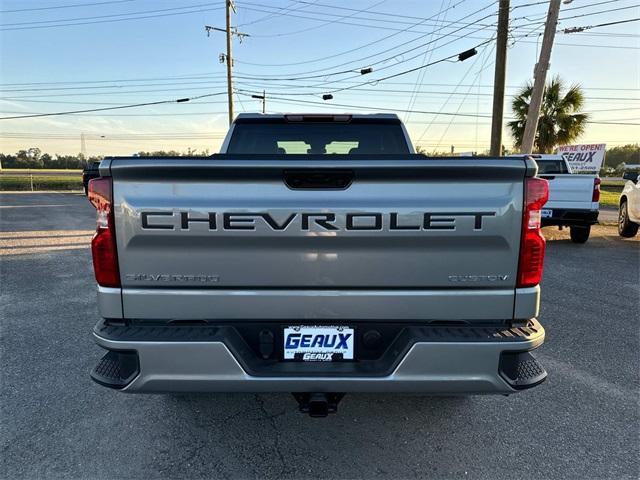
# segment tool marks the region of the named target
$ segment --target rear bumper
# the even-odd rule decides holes
[[[233,326],[113,326],[100,321],[94,330],[95,342],[109,351],[92,373],[92,378],[101,384],[127,392],[407,392],[439,394],[510,394],[540,384],[546,377],[546,372],[528,352],[540,346],[544,340],[544,328],[536,321],[531,319],[526,326],[509,328],[458,326],[407,326],[397,329],[397,333],[378,357],[354,362],[328,363],[281,362],[276,352],[267,360],[263,359]]]
[[[549,218],[542,218],[542,226],[587,226],[597,223],[599,212],[598,210],[557,209],[553,208],[553,216]]]

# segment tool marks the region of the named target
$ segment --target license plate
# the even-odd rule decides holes
[[[541,212],[541,217],[544,218],[551,218],[553,215],[553,210],[551,209],[542,209]]]
[[[284,329],[284,360],[313,361],[329,361],[354,360],[354,328],[339,326],[291,326]]]

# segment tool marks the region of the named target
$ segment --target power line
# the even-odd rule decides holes
[[[147,10],[135,12],[129,12],[117,14],[113,14],[96,16],[80,17],[64,19],[21,22],[0,24],[0,27],[34,25],[40,25],[48,23],[60,23],[73,22],[87,20],[92,20],[126,16],[151,13],[165,12],[179,10],[183,10],[193,8],[197,8],[215,5],[211,2],[210,3],[191,5],[193,6],[167,8],[165,9]]]
[[[237,60],[237,63],[255,66],[274,67],[299,65],[319,62],[325,60],[334,58],[348,54],[358,50],[360,50],[381,42],[405,32],[410,28],[417,26],[426,21],[430,20],[444,12],[442,11],[434,15],[417,23],[406,29],[395,32],[373,41],[351,49],[325,56],[304,61],[292,62],[288,63],[270,64],[256,63],[241,61]],[[454,8],[468,0],[461,0],[449,8]],[[480,10],[473,13],[472,15],[488,8],[493,4],[491,3]]]
[[[175,79],[205,79],[210,76],[219,75],[222,79],[225,74],[203,73],[201,74],[195,74],[187,76],[171,76],[163,77],[104,80],[95,80],[48,82],[17,83],[7,84],[0,84],[0,88],[8,86],[22,86],[52,84],[71,84],[123,82],[128,82],[151,81],[156,80],[162,82]],[[628,87],[624,88],[614,87],[598,87],[580,86],[584,90],[640,91],[640,88],[632,88]],[[185,82],[184,81],[167,83],[151,84],[144,86],[158,86],[189,85],[203,83],[209,84],[209,81],[201,82]],[[423,86],[432,86],[441,87],[456,86],[456,84],[448,83],[423,83]],[[397,85],[414,85],[414,82],[388,82],[388,84]],[[288,88],[293,87],[305,88],[305,85],[285,84],[281,85]],[[484,84],[474,86],[478,87],[492,89],[493,84]],[[521,85],[507,85],[507,88],[514,89],[518,89],[522,87]],[[129,85],[129,87],[136,87],[136,85]],[[114,88],[119,87],[114,84]],[[210,83],[216,83],[215,80]],[[271,87],[276,84],[270,84]]]
[[[564,8],[562,10],[563,12],[583,9],[584,8],[590,8],[606,4],[614,3],[618,3],[623,0],[605,0],[595,3],[590,3],[586,5],[580,5],[572,7]],[[614,10],[609,10],[612,11],[616,11]]]
[[[385,17],[382,19],[360,16],[355,18],[356,13],[362,13],[363,10],[341,6],[326,4],[322,4],[315,2],[313,6],[323,6],[331,9],[349,11],[354,12],[353,15],[346,16],[342,16],[324,11],[306,11],[307,16],[288,14],[284,12],[280,15],[287,15],[292,17],[318,21],[326,21],[322,18],[310,17],[308,15],[326,16],[339,18],[336,20],[330,20],[331,23],[343,23],[360,27],[381,28],[391,29],[392,28],[359,23],[355,24],[338,21],[344,18],[354,18],[362,21],[379,22],[386,24],[407,24],[411,22],[390,19],[395,18],[419,19],[421,17],[415,17],[384,12],[372,11],[365,11],[369,15],[380,15]],[[275,13],[284,9],[263,4],[244,1],[242,4],[245,9],[249,10]],[[566,9],[567,11],[587,8],[591,7],[621,1],[619,0],[608,0],[594,4],[579,6]],[[308,29],[295,31],[282,34],[266,35],[262,37],[273,37],[302,32]],[[262,10],[254,7],[259,7],[272,9],[276,8],[276,11],[270,10]],[[633,7],[623,7],[619,9],[608,10],[611,11],[621,10]],[[604,12],[593,12],[584,15],[593,15]],[[309,2],[297,2],[300,3],[311,3]],[[453,25],[456,22],[449,22]],[[574,17],[564,17],[567,18],[576,18]]]
[[[609,32],[575,32],[580,34],[580,36],[602,37],[603,36],[614,38],[640,38],[640,34],[629,33],[615,32],[607,31]],[[634,19],[630,21],[636,21]]]
[[[76,86],[54,87],[42,88],[38,87],[34,88],[26,88],[16,89],[14,88],[6,90],[0,86],[0,92],[7,93],[41,91],[60,91],[73,90],[73,91],[90,89],[94,90],[101,89],[118,89],[123,87],[120,85],[100,85],[96,86]],[[194,82],[177,82],[157,84],[158,83],[133,85],[128,85],[129,88],[138,87],[173,85],[184,85],[207,84],[217,83],[210,80],[206,81]]]
[[[157,113],[80,113],[74,114],[74,116],[97,117],[97,118],[108,117],[169,117],[192,116],[203,116],[224,115],[228,114],[226,110],[222,111],[191,112]],[[17,113],[26,114],[27,112],[9,112],[5,111],[4,113]],[[30,113],[42,113],[40,112],[28,112]],[[206,102],[202,102],[203,105]]]
[[[37,11],[59,9],[72,8],[112,4],[132,2],[138,0],[110,0],[112,1],[107,1],[81,4],[63,5],[46,7],[30,8],[23,9],[5,10],[0,11],[1,14],[33,11]]]
[[[569,28],[562,30],[562,33],[568,34],[575,33],[580,33],[584,30],[602,27],[607,26],[622,24],[633,22],[640,21],[640,16],[639,18],[635,18],[605,23],[587,26],[579,27],[575,27]]]
[[[183,98],[172,100],[167,100],[134,104],[100,108],[79,110],[59,112],[30,114],[6,117],[0,117],[0,120],[6,120],[41,117],[56,116],[94,112],[107,111],[113,110],[134,108],[148,106],[173,103],[183,103],[202,98],[220,95],[224,94],[226,92],[218,92],[220,93],[207,94],[189,98]]]
[[[428,18],[406,15],[395,13],[390,12],[386,12],[372,11],[370,10],[366,13],[384,16],[385,18],[392,17],[409,19],[414,20],[418,20],[422,21],[432,19],[433,17]],[[342,6],[323,3],[306,1],[304,0],[292,0],[295,2],[301,4],[306,4],[310,6],[326,7],[334,9],[358,12],[358,9]],[[441,10],[440,13],[443,13],[455,7],[455,5],[444,10]]]
[[[310,27],[294,31],[275,34],[269,35],[252,35],[259,38],[280,37],[302,33],[321,28],[327,25],[332,24],[337,22],[333,20],[327,20],[320,24]],[[367,12],[368,8],[373,8],[387,1],[385,0],[381,0],[364,9],[357,10],[357,13]],[[353,17],[357,14],[355,13],[339,17],[338,20],[341,20]],[[280,15],[287,15],[287,13],[280,13]],[[299,11],[297,10],[288,10],[291,11]],[[314,12],[308,12],[311,13],[316,13]]]
[[[109,17],[112,19],[103,20],[87,21],[71,23],[62,23],[47,25],[40,25],[20,26],[8,28],[0,28],[0,31],[12,31],[38,29],[70,26],[74,26],[116,22],[154,18],[204,12],[222,10],[224,7],[201,8],[187,11],[175,11],[172,10],[181,10],[190,9],[196,7],[176,7],[175,8],[147,11],[150,12],[172,11],[174,12],[154,15],[135,16],[124,18],[111,18],[116,16],[137,15],[144,12],[132,12],[124,14],[117,14],[93,17],[84,17],[87,18],[102,18]],[[37,23],[43,22],[24,22],[21,24]],[[5,24],[1,26],[19,25],[19,24]],[[211,3],[202,5],[213,5]],[[61,22],[64,20],[59,20],[56,22]]]
[[[406,32],[409,31],[415,33],[430,33],[428,32],[419,32],[410,30],[411,27],[402,29],[381,25],[368,24],[360,22],[356,23],[337,19],[333,19],[330,23],[347,25],[368,28],[374,28],[378,30],[385,30]],[[309,20],[313,20],[322,22],[328,20],[325,18],[318,18],[300,15],[290,14],[284,14],[293,18],[299,18]],[[247,10],[267,13],[271,13],[273,11],[246,6],[247,4],[243,2],[243,8]],[[365,20],[383,22],[382,20],[374,19],[366,19],[360,18],[357,20]],[[390,20],[384,23],[399,23]],[[338,15],[328,14],[323,14],[331,16],[338,17]],[[402,24],[407,22],[398,22]]]
[[[280,12],[263,16],[255,20],[249,22],[238,24],[237,27],[243,27],[253,25],[281,15],[283,14]],[[283,7],[279,7],[278,6],[279,10],[288,11],[296,11],[308,8],[308,5],[303,5],[296,8],[291,8],[295,6],[296,2],[290,2],[290,5]],[[309,3],[313,5],[314,1]]]
[[[479,80],[482,71],[491,66],[495,63],[495,60],[487,65],[485,64],[490,57],[496,47],[495,43],[490,50],[489,49],[483,60],[477,73],[475,78]],[[459,113],[461,109],[465,103],[467,97],[473,87],[469,87],[466,93],[460,101],[457,109],[455,113]],[[444,130],[439,140],[441,143],[456,117],[451,117],[450,123]],[[500,120],[502,124],[502,112],[500,112]],[[495,116],[495,112],[492,112],[492,121]],[[471,70],[475,64],[475,61],[470,69]],[[478,55],[478,60],[480,57]],[[499,156],[499,152],[497,155]]]
[[[423,82],[427,71],[422,69],[417,76],[414,86],[410,95],[408,104],[407,105],[407,109],[411,109],[414,107],[418,97],[416,92],[420,88],[420,84]],[[423,55],[421,63],[423,64],[431,61],[433,54],[433,49],[430,51],[425,51]],[[404,116],[404,123],[408,120],[411,114],[407,112]],[[446,10],[442,18],[443,24],[446,19]],[[444,4],[445,0],[443,0],[440,7],[441,11]],[[433,35],[429,36],[429,41],[433,40]],[[439,23],[440,17],[436,18],[436,23]],[[450,6],[451,0],[449,0],[449,4]]]
[[[489,40],[476,45],[472,48],[459,53],[455,54],[412,68],[383,77],[372,80],[359,83],[349,86],[324,91],[325,94],[331,94],[353,89],[359,86],[370,85],[375,85],[381,82],[418,71],[443,62],[454,62],[463,61],[467,58],[476,54],[476,49],[488,43],[493,40]],[[325,85],[329,83],[336,83],[334,82],[325,82]]]
[[[586,13],[567,17],[563,17],[559,18],[559,21],[569,20],[570,19],[581,18],[589,16],[604,14],[607,14],[618,11],[627,10],[633,8],[638,8],[637,5],[632,5],[630,6],[622,7],[606,10],[595,12]],[[567,9],[564,11],[571,10],[572,9]],[[577,6],[573,9],[578,8]]]
[[[588,121],[587,119],[587,123],[594,124],[616,125],[639,126],[640,126],[640,123],[619,122],[615,122],[597,121]]]
[[[372,12],[368,10],[376,5],[371,6],[366,9],[361,9],[329,5],[324,5],[330,8],[352,12],[354,14],[345,16],[338,13],[332,13],[324,11],[315,11],[309,10],[302,12],[308,16],[292,15],[283,12],[284,16],[298,17],[310,20],[321,21],[329,20],[336,24],[336,19],[345,18],[353,18],[358,20],[376,22],[386,24],[397,24],[410,25],[414,23],[409,21],[394,20],[389,17],[400,17],[402,16],[380,12]],[[275,8],[274,6],[244,1],[241,3],[245,9],[253,9],[249,7]],[[381,15],[385,18],[357,17],[354,16],[359,13],[365,13],[368,15],[374,14]],[[415,20],[421,20],[421,25],[428,19],[417,17],[403,17]],[[328,17],[333,17],[333,19],[310,17],[307,15],[314,15]],[[448,21],[449,25],[454,25],[460,21]],[[359,23],[358,26],[366,26]],[[373,25],[367,25],[371,27]]]
[[[10,100],[19,100],[23,98],[48,98],[84,96],[116,95],[135,95],[141,93],[161,93],[185,91],[184,87],[176,88],[154,89],[148,90],[124,91],[94,92],[76,93],[45,94],[6,97],[2,97],[1,99]],[[211,86],[204,86],[202,87],[190,87],[189,90],[210,90]]]
[[[67,105],[122,105],[118,102],[95,102],[73,101],[46,100],[20,99],[15,101],[26,103],[62,104]],[[370,97],[370,92],[374,92],[385,95],[405,95],[411,92],[409,90],[395,89],[371,88],[355,88],[349,91],[352,94],[361,94]],[[605,101],[609,103],[612,101],[618,101],[627,103],[630,101],[640,101],[640,98],[610,97],[588,97],[587,101]],[[425,91],[419,90],[416,95],[432,97],[435,95],[447,95],[452,97],[466,95],[466,94],[449,91]],[[467,96],[490,99],[493,95],[488,93],[470,92]],[[198,105],[218,105],[226,103],[226,101],[208,101],[198,102]],[[311,96],[311,93],[295,92],[291,93],[287,92],[279,92],[288,96]],[[640,107],[636,108],[620,108],[602,109],[597,111],[615,111],[636,110]],[[243,89],[237,90],[242,93],[252,94],[261,93],[263,90]],[[473,85],[466,85],[462,84],[461,87],[473,87]],[[512,94],[508,97],[513,97],[517,95]],[[23,112],[10,112],[13,113],[25,113]],[[438,101],[433,97],[434,102]],[[592,113],[596,110],[590,110]]]
[[[200,79],[204,78],[211,79],[220,77],[223,78],[225,74],[217,72],[210,72],[212,73],[191,74],[175,76],[153,77],[149,77],[121,79],[99,80],[64,81],[42,82],[9,83],[0,84],[1,87],[12,86],[52,85],[70,85],[96,83],[129,82],[154,81],[160,81],[180,79]]]
[[[237,78],[249,80],[276,81],[294,81],[307,79],[322,78],[337,75],[343,75],[347,73],[356,73],[357,69],[352,69],[336,72],[331,72],[320,75],[310,75],[285,78],[261,77],[238,74]],[[437,39],[403,51],[397,52],[392,56],[370,63],[366,66],[370,67],[384,63],[410,52],[417,50],[449,35],[445,34]],[[376,71],[384,70],[395,67],[400,64],[410,61],[420,56],[425,52],[421,52],[416,55],[406,58],[392,65],[377,68]],[[481,28],[470,33],[470,34],[461,36],[453,40],[435,47],[427,52],[436,50],[442,48],[481,30],[487,27],[481,27]],[[391,75],[374,81],[385,80],[397,76],[424,68],[424,66],[420,66],[397,75]],[[340,79],[332,81],[327,81],[314,85],[317,87],[321,87],[325,85],[337,83],[345,79]],[[384,51],[364,58],[365,59],[379,55],[394,49],[388,49]],[[491,40],[487,40],[475,46],[477,47],[483,45]],[[456,54],[441,60],[444,61],[458,55]],[[346,79],[358,78],[359,74],[354,77],[347,77]],[[364,82],[364,84],[374,82]]]
[[[606,48],[612,50],[640,50],[640,47],[630,46],[609,45],[603,44],[578,44],[568,43],[554,42],[554,46],[584,47],[591,48]],[[538,44],[534,41],[521,41],[518,43],[531,44]]]
[[[226,131],[208,133],[198,132],[189,132],[139,133],[119,133],[115,132],[85,133],[85,137],[90,140],[149,140],[178,139],[220,139],[226,136]],[[0,138],[17,139],[40,139],[63,140],[77,140],[78,136],[84,132],[79,132],[61,133],[17,132],[0,132]],[[475,122],[458,122],[457,125],[475,125]],[[418,124],[423,122],[417,121],[412,123]],[[448,122],[441,122],[442,125],[450,123]]]
[[[357,109],[382,111],[397,112],[406,112],[407,110],[395,108],[378,107],[347,104],[338,103],[330,102],[332,103],[306,100],[295,100],[279,97],[270,96],[269,99],[285,103],[289,103],[305,105],[320,105],[327,108],[336,107],[354,108]],[[491,118],[491,115],[487,115],[467,114],[463,113],[457,114],[446,112],[440,114],[443,115],[451,115],[476,118]],[[412,110],[411,113],[426,114],[434,114],[439,113],[434,111]],[[240,92],[243,95],[248,96],[248,94]]]
[[[89,134],[84,132],[86,138],[92,140],[116,140],[120,141],[125,140],[155,140],[178,139],[223,139],[227,132],[213,133],[167,133],[149,134],[145,133],[137,134],[115,134],[111,133]],[[70,134],[23,133],[19,132],[12,132],[4,133],[0,132],[0,138],[13,139],[39,139],[62,140],[77,140],[78,136],[81,132]]]
[[[295,100],[279,97],[269,96],[270,100],[275,100],[282,103],[288,103],[298,105],[320,105],[326,108],[337,107],[343,107],[364,110],[377,111],[406,112],[407,110],[395,108],[390,108],[374,106],[336,103],[332,102],[331,103],[303,100]],[[485,114],[460,113],[450,112],[440,112],[420,110],[412,110],[411,113],[422,114],[428,114],[459,117],[484,118],[491,119],[491,114]],[[615,124],[622,125],[629,125],[633,126],[640,125],[640,123],[616,122]],[[589,121],[586,123],[605,124],[614,124],[613,122],[595,121]],[[408,122],[411,124],[420,122]],[[241,93],[243,95],[247,96],[247,94]]]
[[[454,89],[454,93],[458,91],[459,86],[464,82],[469,74],[470,73],[480,57],[476,57],[474,61],[469,67],[465,73],[460,80],[458,84]],[[453,94],[450,94],[444,102],[442,102],[439,112],[442,112],[451,99]],[[430,128],[431,127],[431,123],[426,126],[421,135],[419,136],[418,141],[422,140],[422,139]],[[468,94],[473,86],[473,82],[469,85],[469,89]],[[438,115],[431,119],[433,122]],[[460,107],[459,107],[456,113],[459,113]],[[493,114],[489,117],[493,118]]]
[[[47,100],[32,100],[35,99],[50,99],[83,96],[89,96],[118,95],[127,96],[143,93],[164,93],[180,91],[185,91],[185,88],[163,88],[161,89],[153,89],[129,91],[72,93],[62,93],[10,96],[0,97],[0,100],[35,102],[43,102]],[[319,88],[315,85],[306,85],[294,84],[237,82],[240,86],[253,88],[243,88],[242,90],[258,93],[265,89],[287,90],[286,94],[290,96],[309,96],[318,95]],[[339,82],[344,85],[350,85],[351,92],[410,93],[410,90],[381,88],[360,88],[366,85],[374,86],[377,80],[372,80],[365,83],[359,82],[343,81]],[[589,96],[587,100],[634,101],[640,101],[640,97],[602,96]],[[637,92],[639,89],[623,88],[581,87],[585,90],[608,91],[622,91]],[[421,91],[417,94],[432,95],[448,95],[451,91]],[[216,84],[212,83],[210,86],[194,87],[189,87],[189,90],[209,90],[213,85],[221,86],[220,82]],[[426,86],[434,86],[438,87],[457,86],[454,84],[422,83]],[[413,85],[413,82],[385,82],[386,85]],[[292,88],[316,90],[316,92],[291,92]],[[488,93],[472,93],[469,95],[492,96]],[[523,86],[507,86],[508,89],[521,89]],[[492,85],[480,85],[479,88],[492,88]],[[469,86],[462,83],[461,87]],[[54,101],[50,103],[60,103]]]
[[[548,3],[548,0],[546,0],[542,1],[534,2],[526,4],[518,5],[511,7],[511,9],[512,11],[519,8],[523,8],[533,6],[535,6]]]
[[[414,39],[370,55],[329,67],[309,71],[286,74],[279,74],[280,77],[285,76],[303,78],[303,76],[319,72],[325,72],[328,70],[354,64],[357,62],[363,63],[368,60],[373,58],[395,50],[410,43],[412,43],[441,31],[446,27],[443,26]],[[369,64],[365,66],[377,65],[388,61],[431,44],[438,40],[452,35],[487,18],[495,16],[495,12],[473,22],[464,24],[466,25],[451,32],[444,33],[435,40],[427,42],[400,52],[395,51],[393,55]],[[489,27],[483,27],[465,35],[461,35],[456,39],[462,39]],[[488,8],[484,7],[458,20],[464,20]],[[331,73],[329,74],[342,74],[354,71],[354,67],[350,70]],[[315,78],[323,78],[330,75],[326,73],[322,75],[314,75]],[[254,75],[243,74],[246,77],[259,78]],[[402,63],[416,57],[412,57],[409,59],[405,59],[397,63]],[[451,43],[450,42],[439,47],[440,48]],[[263,78],[269,76],[263,74]],[[391,66],[385,68],[393,67]]]
[[[489,7],[483,7],[483,8],[472,13],[459,20],[461,20],[465,19]],[[363,59],[367,59],[387,52],[394,49],[388,49],[386,50],[377,54],[368,56]],[[347,70],[349,71],[337,72],[332,73],[335,75],[339,75],[352,72],[352,70]],[[426,45],[421,45],[420,47],[416,47],[407,51],[401,53],[403,54],[416,49]],[[250,77],[250,79],[260,79],[257,77]],[[313,77],[320,78],[322,77],[321,76],[315,76]],[[386,61],[390,59],[388,58],[381,61]],[[437,30],[435,31],[439,31],[443,29],[441,28]],[[464,36],[460,37],[464,39]],[[491,16],[487,16],[486,18],[490,17]],[[463,2],[457,2],[459,3],[457,4],[461,3]],[[432,34],[436,32],[431,32]],[[445,36],[447,35],[449,34],[445,34]],[[472,25],[473,23],[469,24]],[[479,21],[483,19],[478,20]],[[248,75],[247,78],[249,78]],[[341,64],[344,65],[346,64]]]

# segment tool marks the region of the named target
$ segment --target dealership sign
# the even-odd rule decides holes
[[[558,147],[558,152],[568,163],[574,173],[598,173],[602,166],[605,154],[606,144],[580,144],[576,145],[567,145]]]

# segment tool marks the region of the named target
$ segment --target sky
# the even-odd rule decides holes
[[[225,28],[225,0],[0,0],[0,152],[9,153],[35,146],[51,154],[78,154],[83,148],[87,155],[127,155],[143,150],[217,150],[227,129],[226,67],[218,58],[225,50],[225,33],[216,31],[205,33],[205,25]],[[262,104],[250,95],[266,92],[266,112],[396,112],[405,121],[414,143],[428,151],[483,152],[489,148],[498,2],[483,0],[236,0],[231,22],[244,37],[233,39],[235,113],[260,111]],[[575,0],[562,6],[548,77],[559,75],[568,85],[576,83],[584,89],[590,122],[579,143],[605,143],[611,147],[640,141],[640,21],[624,22],[640,17],[638,0]],[[513,95],[532,77],[549,2],[534,0],[511,0],[505,121],[511,116],[510,103]],[[173,102],[140,107],[34,118],[4,119],[13,116],[115,107],[168,100]],[[462,62],[456,61],[459,53],[476,47],[477,54]],[[513,142],[505,127],[502,142],[509,148]],[[589,27],[582,32],[564,33],[564,28]],[[371,66],[373,72],[362,75],[360,70]],[[330,101],[321,99],[327,93],[334,95]],[[175,103],[180,98],[193,98],[188,102]]]

